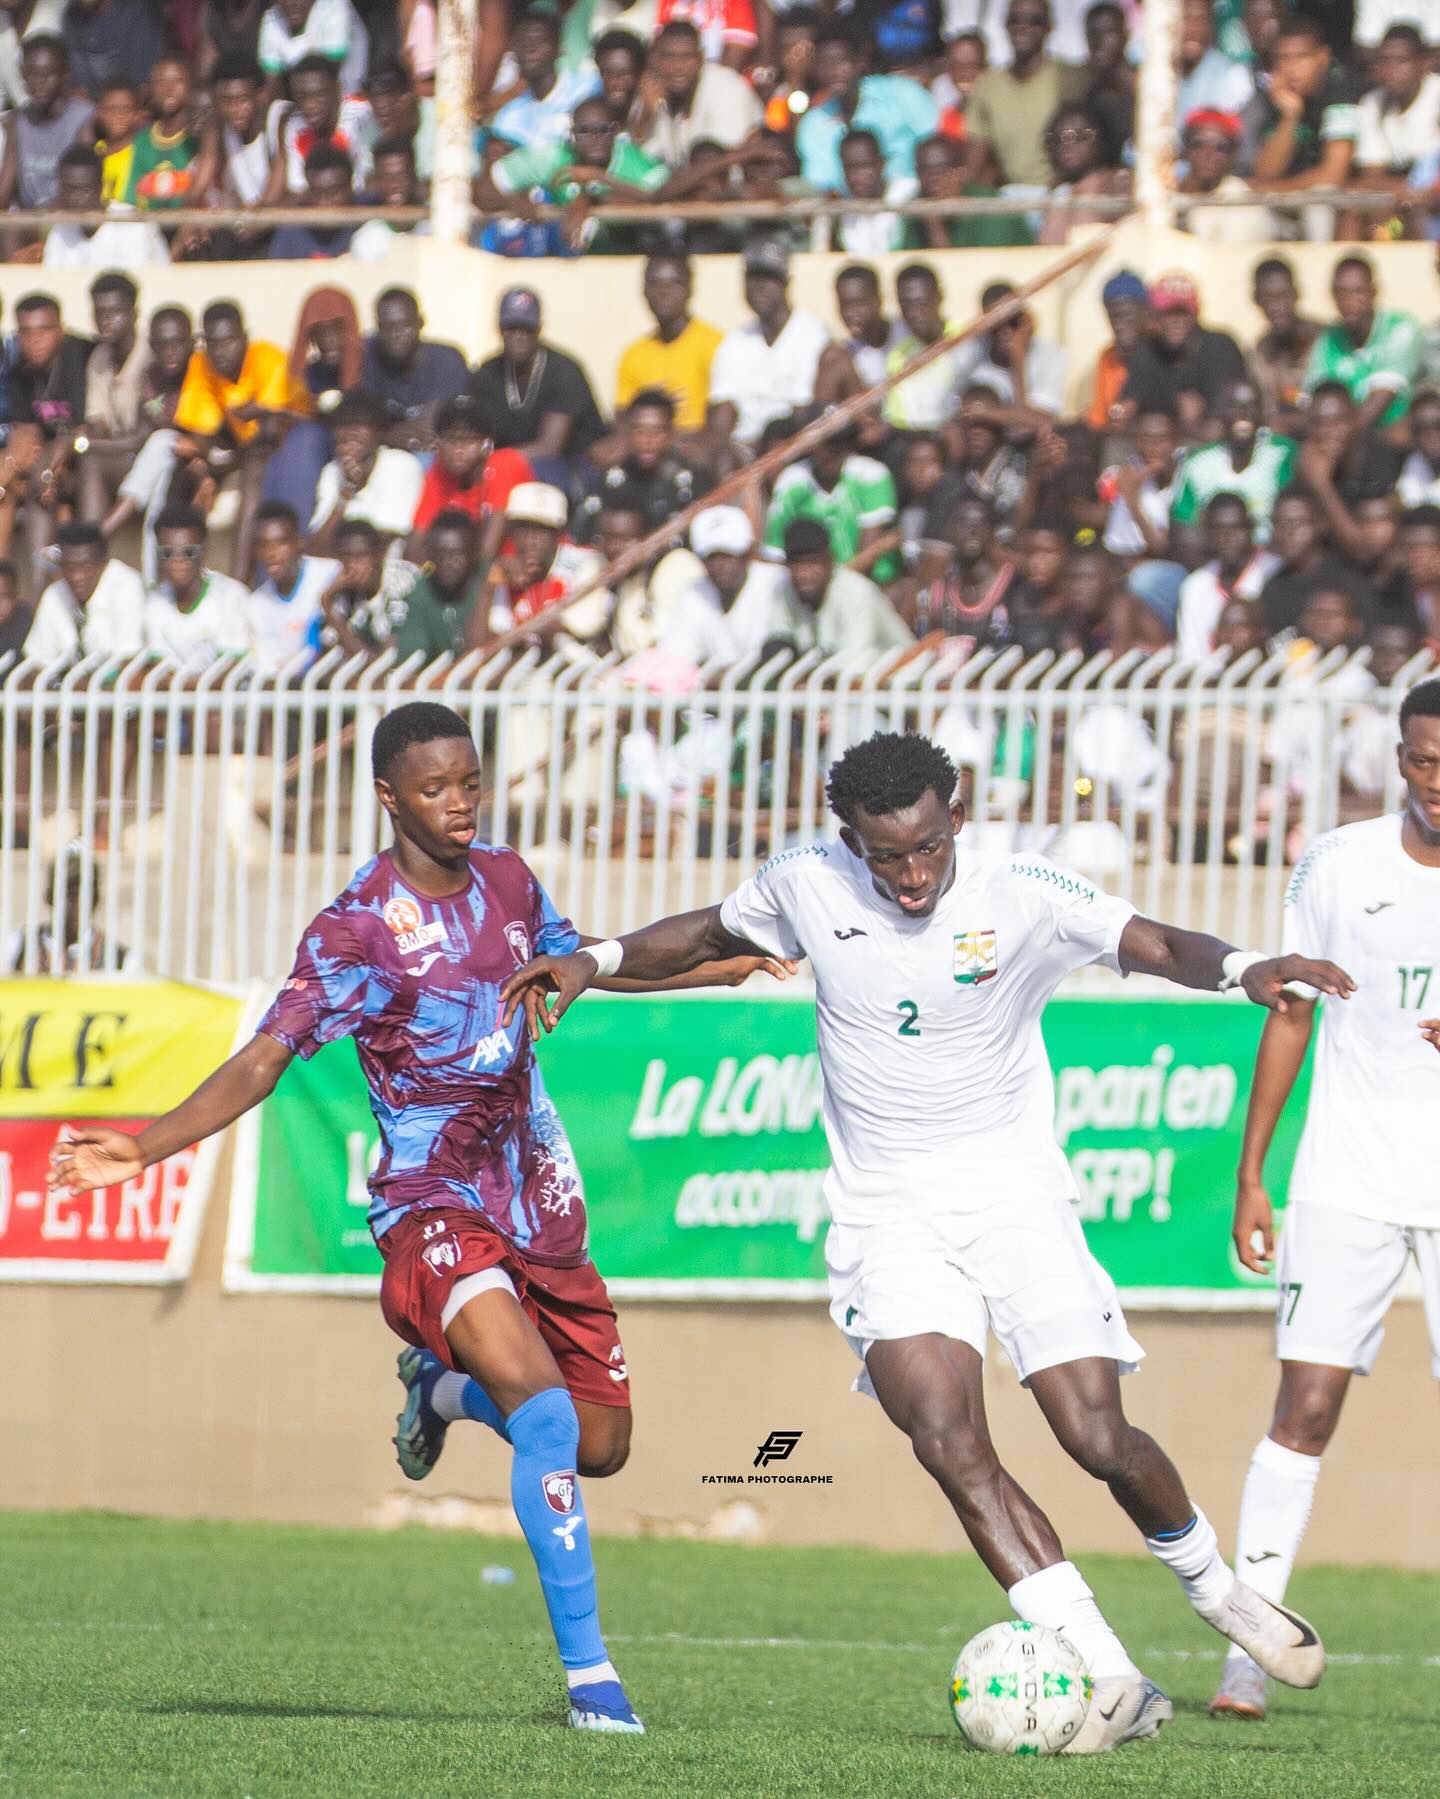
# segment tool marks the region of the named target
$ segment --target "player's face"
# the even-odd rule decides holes
[[[929,916],[954,879],[955,837],[963,823],[963,807],[946,807],[933,791],[927,791],[917,805],[897,813],[875,816],[859,809],[854,826],[844,826],[841,835],[847,846],[866,863],[879,893],[892,901],[909,917]]]
[[[1428,838],[1440,837],[1440,717],[1414,716],[1407,723],[1398,751],[1399,767],[1407,788],[1407,807]]]
[[[468,738],[442,738],[408,747],[391,765],[387,778],[375,780],[376,795],[393,822],[397,835],[437,862],[453,864],[464,859],[476,835],[481,785],[481,770],[475,746]]]

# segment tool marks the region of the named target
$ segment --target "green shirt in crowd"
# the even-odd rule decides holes
[[[578,161],[572,142],[564,141],[527,145],[498,160],[492,167],[491,177],[501,194],[531,193],[542,201],[565,206],[582,192],[581,184],[565,178],[565,172]],[[622,133],[616,137],[606,174],[644,192],[656,192],[669,179],[669,168]],[[609,226],[601,222],[586,248],[592,253],[631,253],[636,243],[636,227]],[[584,189],[592,198],[604,200],[607,191],[603,181],[587,183]]]
[[[1208,502],[1220,493],[1235,493],[1245,500],[1260,543],[1269,540],[1271,518],[1277,495],[1292,479],[1298,453],[1295,441],[1260,427],[1250,459],[1243,469],[1236,469],[1228,446],[1223,442],[1201,446],[1188,452],[1179,464],[1170,513],[1176,524],[1198,523]]]
[[[764,539],[767,549],[782,551],[785,531],[798,518],[813,518],[825,526],[836,563],[847,564],[859,553],[863,531],[872,527],[889,527],[896,518],[898,501],[894,479],[882,462],[856,453],[847,457],[833,490],[820,487],[807,460],[791,466],[778,478],[766,521]],[[893,555],[880,558],[870,573],[880,583],[896,577],[900,569]]]
[[[1407,313],[1377,309],[1367,342],[1357,347],[1344,327],[1337,323],[1323,329],[1313,345],[1304,385],[1308,392],[1324,381],[1340,381],[1359,404],[1382,388],[1395,396],[1378,421],[1380,426],[1389,426],[1405,416],[1419,368],[1422,342],[1419,323]]]
[[[481,599],[485,585],[484,574],[477,574],[458,598],[449,599],[435,587],[432,573],[426,571],[416,583],[407,597],[404,617],[395,630],[393,641],[397,656],[401,660],[419,651],[427,664],[442,655],[459,652],[472,612]]]

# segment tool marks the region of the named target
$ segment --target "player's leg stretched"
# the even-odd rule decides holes
[[[1118,1366],[1112,1359],[1092,1356],[1034,1372],[1028,1382],[1059,1443],[1088,1472],[1104,1482],[1144,1536],[1148,1549],[1175,1574],[1197,1614],[1249,1654],[1268,1673],[1287,1684],[1306,1688],[1317,1684],[1324,1670],[1324,1651],[1310,1624],[1240,1581],[1221,1556],[1213,1526],[1188,1497],[1175,1465],[1153,1439],[1126,1420],[1120,1398]]]
[[[1352,1374],[1348,1368],[1282,1361],[1281,1381],[1270,1431],[1255,1448],[1244,1487],[1236,1543],[1236,1564],[1251,1587],[1272,1602],[1282,1601],[1309,1518],[1322,1455],[1334,1433]],[[1266,1676],[1243,1650],[1231,1649],[1210,1711],[1249,1719],[1263,1717],[1266,1705]]]
[[[580,1728],[637,1732],[642,1730],[609,1660],[600,1630],[594,1566],[579,1478],[580,1419],[549,1349],[511,1291],[495,1286],[466,1301],[445,1329],[454,1358],[498,1408],[505,1436],[514,1450],[511,1481],[512,1504],[533,1555],[571,1695],[570,1723]]]
[[[1103,1615],[1080,1571],[1067,1559],[1049,1519],[1000,1464],[989,1434],[984,1406],[981,1357],[971,1345],[936,1333],[872,1343],[865,1358],[871,1383],[887,1415],[910,1440],[915,1455],[945,1493],[976,1550],[1020,1617],[1067,1635],[1084,1656],[1096,1685],[1096,1703],[1071,1751],[1105,1750],[1125,1740],[1154,1735],[1172,1714],[1168,1699],[1140,1673]]]

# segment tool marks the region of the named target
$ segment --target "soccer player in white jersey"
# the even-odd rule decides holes
[[[1170,1702],[1133,1664],[1043,1513],[1000,1465],[986,1427],[981,1378],[987,1327],[995,1332],[1064,1449],[1109,1488],[1201,1615],[1277,1678],[1304,1688],[1321,1679],[1325,1654],[1311,1626],[1237,1580],[1167,1455],[1123,1415],[1118,1376],[1141,1360],[1109,1278],[1088,1251],[1073,1206],[1077,1190],[1053,1132],[1053,1082],[1039,1027],[1043,1008],[1068,971],[1092,962],[1211,990],[1240,985],[1254,1002],[1275,1007],[1293,980],[1342,997],[1351,984],[1339,967],[1294,956],[1272,959],[1138,916],[1131,906],[1039,856],[971,854],[956,843],[964,818],[949,757],[924,737],[880,734],[850,749],[831,769],[828,798],[843,824],[839,842],[783,851],[719,906],[664,920],[619,941],[532,961],[502,988],[502,1021],[523,1003],[533,1032],[549,1028],[599,974],[665,975],[739,948],[810,961],[815,975],[826,1129],[831,1153],[827,1255],[832,1315],[864,1365],[857,1387],[877,1398],[951,1502],[968,1536],[1020,1617],[1065,1632],[1089,1661],[1097,1699],[1070,1749],[1085,1752],[1152,1735],[1171,1714]]]
[[[1399,767],[1407,790],[1404,811],[1340,828],[1316,840],[1296,869],[1285,899],[1284,947],[1297,955],[1333,957],[1354,973],[1358,990],[1345,1006],[1323,1008],[1305,1125],[1291,1181],[1278,1258],[1277,1350],[1282,1370],[1272,1423],[1254,1452],[1244,1489],[1235,1556],[1249,1583],[1274,1601],[1282,1598],[1308,1521],[1322,1454],[1333,1436],[1352,1374],[1369,1374],[1382,1338],[1384,1318],[1411,1255],[1418,1265],[1432,1344],[1432,1371],[1440,1377],[1440,1182],[1429,1132],[1440,1111],[1440,896],[1440,679],[1410,691],[1400,709]],[[1258,1051],[1238,1178],[1233,1240],[1242,1263],[1267,1273],[1275,1251],[1272,1206],[1264,1185],[1264,1161],[1312,1036],[1317,996],[1305,989],[1267,1019]],[[1246,1718],[1264,1717],[1266,1676],[1247,1656],[1231,1652],[1210,1711]]]

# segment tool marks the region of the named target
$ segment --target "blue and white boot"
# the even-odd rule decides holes
[[[574,1729],[635,1734],[645,1734],[645,1727],[630,1705],[619,1682],[614,1680],[602,1680],[571,1688],[569,1724]]]
[[[443,1449],[448,1426],[430,1403],[436,1381],[446,1370],[434,1356],[419,1348],[407,1345],[397,1357],[397,1373],[407,1390],[406,1403],[397,1418],[397,1431],[393,1439],[399,1465],[406,1477],[414,1481],[422,1480],[433,1470]]]

